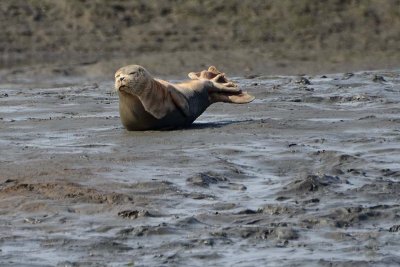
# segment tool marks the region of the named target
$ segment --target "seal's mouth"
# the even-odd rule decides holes
[[[124,85],[120,85],[117,89],[117,91],[126,91],[124,90],[128,87]]]
[[[119,85],[118,83],[115,87],[116,92],[117,91],[123,90],[128,87],[124,84],[119,83]]]

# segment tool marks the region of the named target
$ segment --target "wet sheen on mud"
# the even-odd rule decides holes
[[[188,129],[164,131],[126,132],[119,122],[117,95],[112,93],[112,82],[51,86],[33,86],[29,84],[0,84],[0,248],[0,265],[59,266],[150,266],[190,264],[200,266],[355,265],[400,265],[399,240],[400,196],[400,71],[388,71],[296,77],[288,76],[256,76],[251,79],[235,78],[235,82],[258,98],[248,105],[214,104]]]

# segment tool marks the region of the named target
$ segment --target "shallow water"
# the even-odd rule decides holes
[[[33,86],[28,83],[0,84],[0,264],[10,266],[99,266],[193,265],[275,266],[352,265],[400,265],[399,245],[400,191],[400,71],[393,71],[360,72],[353,75],[335,74],[307,78],[311,84],[307,84],[298,77],[280,76],[261,76],[251,79],[235,78],[239,85],[257,97],[253,103],[246,105],[214,104],[189,129],[170,131],[126,132],[119,123],[117,95],[113,94],[111,81],[87,85],[84,81],[64,86]],[[385,82],[373,82],[375,75],[383,75]]]

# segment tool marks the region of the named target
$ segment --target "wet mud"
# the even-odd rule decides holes
[[[242,87],[258,98],[248,105],[214,104],[190,128],[172,131],[126,132],[119,121],[117,95],[112,92],[112,81],[56,80],[42,84],[3,82],[0,87],[0,266],[174,266],[178,265],[211,266],[395,266],[400,264],[399,244],[400,188],[400,72],[396,70],[308,76],[285,76],[255,75],[233,78]]]

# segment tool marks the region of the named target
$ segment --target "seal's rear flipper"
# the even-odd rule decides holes
[[[193,80],[214,80],[215,82],[222,83],[226,83],[231,82],[226,78],[224,73],[220,72],[215,66],[211,66],[207,69],[209,70],[204,70],[200,72],[190,72],[188,75],[189,78]]]
[[[210,99],[212,103],[219,102],[232,103],[239,104],[243,104],[251,102],[256,98],[246,92],[243,92],[239,94],[219,93],[211,93],[210,95]]]

